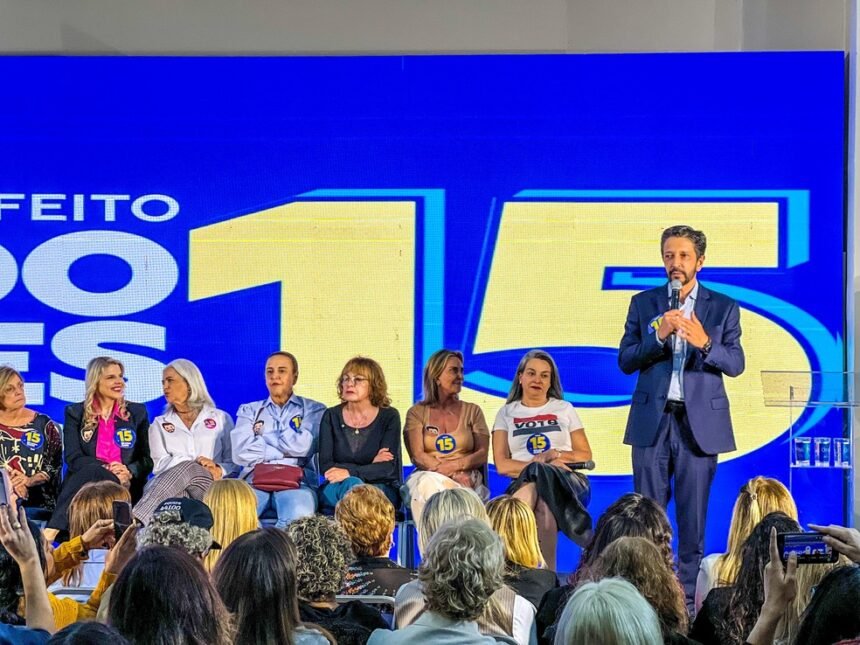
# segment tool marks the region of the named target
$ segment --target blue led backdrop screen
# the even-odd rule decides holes
[[[658,240],[663,227],[681,222],[705,230],[709,241],[701,282],[740,301],[747,366],[743,376],[727,380],[739,450],[720,458],[708,520],[707,552],[723,549],[732,505],[742,483],[760,473],[791,483],[803,521],[844,522],[846,471],[832,468],[790,469],[789,429],[813,437],[843,436],[844,414],[833,407],[804,407],[805,400],[839,398],[839,380],[796,378],[802,401],[794,409],[766,406],[762,370],[838,372],[844,368],[843,188],[844,58],[841,52],[816,53],[236,58],[0,58],[0,360],[23,371],[29,403],[62,422],[65,404],[83,399],[84,366],[93,355],[113,354],[127,365],[128,398],[146,403],[152,416],[162,408],[160,369],[173,358],[185,357],[199,364],[218,405],[233,415],[241,402],[265,398],[263,359],[276,348],[289,349],[300,359],[299,393],[335,405],[335,381],[345,360],[359,353],[377,359],[385,370],[393,400],[402,415],[420,395],[422,362],[439,347],[459,349],[466,355],[464,399],[480,403],[490,424],[504,400],[519,357],[530,348],[547,348],[558,360],[566,395],[582,417],[598,466],[592,477],[594,517],[632,485],[629,450],[621,441],[635,378],[622,375],[615,360],[630,295],[664,280]],[[559,569],[572,569],[579,552],[562,542]],[[505,481],[493,474],[493,493],[504,491]]]

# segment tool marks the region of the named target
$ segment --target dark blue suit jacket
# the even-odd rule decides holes
[[[683,378],[685,405],[693,436],[699,447],[706,455],[736,450],[730,414],[730,408],[723,381],[723,374],[733,377],[742,373],[745,366],[744,353],[740,343],[739,306],[730,297],[709,290],[700,283],[695,311],[713,345],[706,357],[699,349],[688,346]],[[633,394],[624,441],[628,445],[644,447],[654,444],[665,407],[672,369],[671,342],[666,342],[661,346],[655,338],[656,330],[650,325],[668,309],[668,292],[665,284],[632,297],[619,350],[619,366],[626,375],[639,371],[636,388]]]

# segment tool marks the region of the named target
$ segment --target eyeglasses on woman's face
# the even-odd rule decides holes
[[[347,374],[342,376],[340,380],[341,385],[348,385],[359,386],[367,383],[368,379],[363,376],[355,376]]]

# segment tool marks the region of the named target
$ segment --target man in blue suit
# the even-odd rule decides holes
[[[662,259],[670,282],[632,297],[619,350],[619,366],[625,374],[639,373],[636,388],[633,393],[624,442],[631,446],[635,490],[666,506],[670,499],[674,477],[678,541],[679,577],[684,587],[688,609],[693,607],[696,579],[704,548],[704,534],[709,494],[717,463],[717,454],[736,450],[723,375],[734,377],[742,373],[745,365],[737,303],[728,297],[708,289],[696,281],[705,259],[706,238],[704,233],[687,226],[673,226],[664,231],[661,238]],[[679,307],[671,309],[671,281],[680,281]]]

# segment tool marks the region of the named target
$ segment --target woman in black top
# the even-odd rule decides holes
[[[355,357],[345,365],[337,382],[338,395],[343,403],[326,410],[321,421],[319,435],[319,466],[325,480],[319,491],[320,507],[324,513],[332,513],[337,503],[352,488],[363,483],[372,484],[381,490],[397,509],[400,505],[399,487],[402,482],[400,453],[401,449],[401,426],[399,412],[390,405],[384,373],[378,363],[367,357]]]

